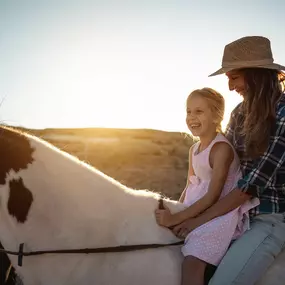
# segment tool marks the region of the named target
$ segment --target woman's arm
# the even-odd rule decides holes
[[[248,194],[243,192],[239,189],[236,189],[232,191],[222,199],[220,200],[216,203],[210,208],[196,218],[201,225],[217,217],[224,215],[240,206],[252,197],[252,196]]]
[[[186,220],[197,216],[203,212],[217,202],[220,196],[227,178],[229,169],[234,157],[234,153],[231,147],[228,143],[222,142],[217,142],[212,148],[210,155],[210,163],[213,170],[211,179],[207,193],[199,200],[195,203],[186,209],[182,211],[172,215],[168,222],[167,226],[171,226],[179,224]]]
[[[178,225],[173,229],[173,233],[180,238],[185,238],[191,231],[204,224],[217,217],[224,215],[238,207],[244,203],[252,197],[249,194],[245,193],[238,189],[235,189],[227,195],[221,199],[211,207],[201,214],[195,218],[190,219]]]

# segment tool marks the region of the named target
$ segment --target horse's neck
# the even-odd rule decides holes
[[[75,248],[105,246],[112,246],[122,244],[134,244],[152,242],[164,242],[173,236],[156,225],[154,218],[154,211],[157,206],[157,194],[130,190],[93,169],[70,157],[37,142],[35,144],[34,161],[21,175],[26,186],[33,193],[34,199],[27,221],[23,225],[17,226],[17,242],[25,242],[29,249],[64,248]]]

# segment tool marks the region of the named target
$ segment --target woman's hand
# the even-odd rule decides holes
[[[185,239],[189,233],[195,229],[199,226],[197,223],[197,222],[196,218],[191,218],[174,227],[172,231],[177,237],[181,239]]]
[[[169,209],[164,204],[164,208],[166,209],[159,209],[155,210],[155,217],[157,222],[160,226],[169,227],[173,225],[174,221],[174,215],[172,215]]]

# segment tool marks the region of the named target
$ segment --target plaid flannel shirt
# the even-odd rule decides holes
[[[271,213],[280,213],[285,212],[285,95],[283,95],[276,108],[276,124],[271,134],[269,146],[265,153],[257,159],[253,160],[247,157],[246,158],[244,141],[243,137],[239,135],[239,130],[243,120],[243,115],[241,107],[241,102],[233,111],[229,123],[226,130],[225,135],[227,138],[233,145],[237,152],[240,159],[243,177],[238,181],[237,186],[240,190],[260,199],[260,205],[257,207],[251,210],[250,215],[254,216],[258,214]]]

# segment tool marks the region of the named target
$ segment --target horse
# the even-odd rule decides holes
[[[10,128],[2,126],[0,130],[0,223],[1,227],[0,239],[5,250],[18,251],[20,244],[24,244],[24,251],[113,247],[117,246],[176,243],[179,239],[171,231],[157,225],[155,221],[154,212],[157,207],[160,195],[151,191],[130,189],[96,169],[35,136]],[[178,285],[180,281],[180,267],[182,260],[179,244],[176,246],[153,249],[137,250],[129,252],[119,252],[84,254],[48,254],[24,257],[22,266],[19,266],[17,256],[8,255],[13,266],[25,285],[76,284],[130,284],[161,284]],[[164,199],[164,203],[174,212],[182,210],[185,206],[178,202],[168,199]]]
[[[137,190],[129,188],[73,156],[60,150],[47,142],[28,133],[0,125],[0,240],[17,274],[25,285],[61,285],[90,284],[107,285],[111,284],[126,285],[134,284],[138,285],[149,284],[180,285],[182,257],[181,250],[181,241],[168,229],[158,226],[153,213],[161,200],[161,195],[147,190]],[[164,197],[163,203],[174,213],[183,210],[186,206],[179,202]],[[26,252],[39,254],[23,256],[19,248]],[[96,249],[92,253],[85,249]]]

